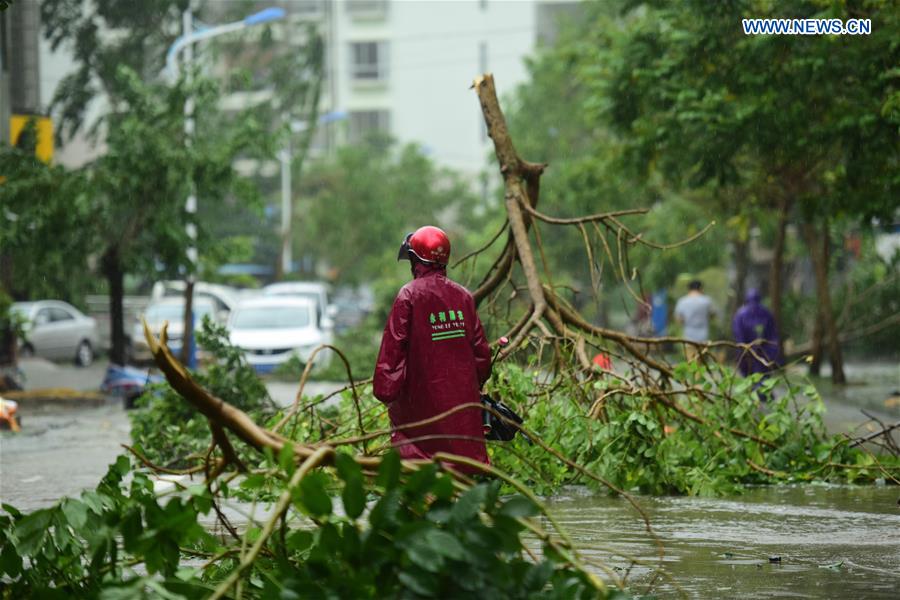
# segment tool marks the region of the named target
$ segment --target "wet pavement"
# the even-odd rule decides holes
[[[125,451],[121,444],[130,444],[130,424],[121,399],[110,398],[105,406],[96,407],[20,406],[23,429],[22,433],[0,432],[0,502],[10,504],[22,510],[32,510],[51,505],[64,495],[77,496],[83,489],[95,487],[117,456]],[[81,391],[97,391],[106,371],[106,363],[97,362],[84,369],[68,364],[53,363],[37,358],[20,361],[20,367],[25,376],[25,389],[56,388],[65,387]],[[289,406],[295,399],[297,384],[271,381],[266,383],[271,396],[280,406]],[[340,383],[308,382],[305,395],[324,394],[341,387]]]
[[[61,409],[53,407],[22,412],[23,431],[18,435],[0,431],[0,500],[21,509],[30,510],[51,505],[63,495],[75,496],[86,488],[94,488],[116,456],[124,451],[120,444],[130,442],[130,423],[119,401],[103,407],[80,409]]]

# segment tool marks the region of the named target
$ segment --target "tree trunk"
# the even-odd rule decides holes
[[[828,256],[827,221],[823,226],[820,238],[812,224],[807,222],[803,224],[804,236],[809,249],[814,269],[819,306],[819,317],[829,353],[830,362],[832,367],[832,382],[838,384],[846,383],[843,367],[843,361],[835,318],[833,313],[828,282]]]
[[[814,319],[814,323],[811,346],[811,358],[809,372],[810,376],[820,376],[821,366],[824,351],[824,330],[823,326],[824,318],[821,312],[821,307],[817,305],[817,311]]]
[[[746,281],[749,270],[749,242],[745,240],[736,239],[733,241],[735,270],[734,296],[729,307],[728,315],[733,315],[742,304],[746,293]],[[725,319],[726,323],[729,320]]]
[[[784,357],[784,341],[786,334],[782,318],[782,300],[783,290],[782,283],[786,234],[789,206],[787,199],[782,197],[778,202],[778,223],[773,250],[773,258],[770,269],[770,279],[769,299],[778,334],[778,350],[779,356]]]
[[[194,285],[193,277],[189,277],[186,282],[184,297],[185,302],[184,319],[181,354],[180,359],[182,363],[192,368],[195,366],[191,356],[191,348],[193,341],[193,307]]]
[[[118,247],[112,247],[107,249],[102,258],[102,269],[108,283],[109,291],[109,300],[111,339],[110,361],[114,364],[122,365],[126,364],[126,341],[124,327],[124,310],[123,306],[124,292],[124,273],[121,262]]]

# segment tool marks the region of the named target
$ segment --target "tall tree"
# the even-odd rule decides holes
[[[125,340],[122,303],[124,275],[128,272],[152,277],[173,276],[186,266],[186,248],[190,242],[184,229],[188,218],[183,205],[192,181],[201,197],[215,204],[236,189],[244,189],[231,166],[237,152],[266,144],[257,120],[247,112],[231,118],[227,127],[217,108],[218,87],[194,75],[194,85],[188,85],[183,77],[174,87],[160,82],[166,50],[180,31],[181,15],[189,0],[156,0],[135,4],[98,0],[86,9],[82,0],[43,0],[42,23],[53,48],[66,43],[74,53],[76,69],[59,83],[52,106],[57,118],[59,136],[65,139],[85,128],[99,140],[102,136],[107,153],[85,169],[94,204],[91,228],[100,259],[99,264],[109,286],[112,333],[111,360],[120,362],[125,360]],[[198,118],[195,138],[190,147],[185,143],[183,106],[188,93],[196,100]],[[220,242],[207,234],[202,221],[198,223],[200,245]],[[91,123],[85,120],[93,103],[101,107],[102,117]]]
[[[35,157],[33,150],[0,145],[0,172],[5,180],[0,183],[0,287],[16,300],[44,297],[63,297],[77,304],[87,287],[88,279],[85,275],[93,249],[91,236],[83,233],[92,220],[91,199],[82,173],[70,173],[61,167],[45,164]]]
[[[101,256],[100,267],[109,285],[112,332],[111,360],[120,361],[125,359],[125,341],[122,300],[124,295],[124,274],[131,273],[173,277],[188,266],[185,250],[190,243],[185,229],[186,217],[184,203],[190,180],[210,203],[217,203],[232,191],[236,178],[231,163],[237,150],[253,144],[258,132],[253,123],[198,137],[189,147],[183,140],[183,110],[185,94],[190,92],[199,106],[213,110],[218,88],[206,80],[188,88],[145,83],[130,69],[121,67],[115,107],[100,120],[106,132],[106,153],[88,168],[88,180],[94,200],[94,225]],[[199,245],[215,244],[201,231]]]
[[[283,150],[287,150],[290,162],[287,166],[292,181],[290,202],[293,208],[303,168],[309,156],[313,140],[319,131],[319,110],[324,78],[324,41],[315,24],[289,20],[279,23],[277,27],[248,32],[254,38],[251,44],[245,37],[217,39],[214,48],[219,61],[227,66],[232,73],[225,83],[225,92],[264,92],[258,96],[269,98],[253,107],[255,118],[269,128],[271,138],[279,141]],[[277,279],[284,277],[280,255],[285,246],[294,244],[291,236],[280,235],[280,244],[275,245],[269,229],[257,238],[257,253],[264,261],[274,263]],[[253,2],[224,5],[223,19],[237,19],[253,10]],[[246,226],[245,215],[237,215],[236,222],[242,227]],[[271,197],[269,202],[277,205],[280,198]],[[230,224],[223,221],[222,226],[227,229]]]
[[[600,28],[610,23],[604,14],[598,17],[596,35],[601,42],[598,49],[589,49],[606,76],[596,78],[595,96],[606,99],[606,118],[617,126],[627,144],[630,161],[647,172],[661,172],[669,181],[692,186],[748,184],[747,177],[766,177],[783,191],[766,203],[785,211],[796,205],[816,267],[817,294],[835,382],[844,382],[842,360],[820,241],[832,214],[852,215],[865,225],[875,217],[891,217],[900,199],[897,142],[897,93],[891,78],[900,57],[900,17],[890,2],[876,0],[843,4],[814,0],[787,5],[753,0],[712,3],[695,2],[625,3],[624,27]],[[749,16],[797,18],[872,18],[871,36],[742,36],[741,19]],[[750,172],[739,168],[742,160],[757,162],[762,168]]]

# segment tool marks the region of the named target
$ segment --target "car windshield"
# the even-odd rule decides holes
[[[268,295],[287,296],[296,297],[308,299],[317,304],[320,298],[320,293],[309,291],[295,291],[289,288],[281,289],[276,289],[268,291]]]
[[[165,303],[152,305],[148,307],[145,313],[145,317],[148,322],[160,322],[166,320],[171,322],[178,321],[184,318],[184,304]],[[197,322],[201,321],[204,316],[208,315],[213,316],[213,308],[211,304],[203,303],[198,303],[193,306],[194,317]]]
[[[235,316],[232,325],[232,329],[282,329],[307,327],[310,323],[310,309],[305,306],[259,306],[240,309]]]

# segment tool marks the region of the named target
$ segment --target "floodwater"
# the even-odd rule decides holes
[[[49,506],[64,495],[77,496],[84,488],[94,489],[118,454],[126,452],[119,444],[130,444],[130,426],[127,415],[120,402],[101,407],[77,409],[45,408],[26,412],[20,409],[22,416],[22,432],[16,434],[6,431],[0,432],[0,501],[26,511]]]
[[[753,487],[740,496],[721,499],[686,497],[643,497],[638,499],[665,551],[662,565],[666,575],[656,578],[651,590],[660,597],[677,597],[682,592],[693,598],[900,598],[900,488],[893,486],[809,486]],[[657,545],[645,529],[644,522],[625,499],[583,495],[581,490],[571,490],[569,495],[556,498],[548,503],[550,511],[570,534],[587,559],[610,565],[620,577],[628,573],[627,584],[632,591],[643,594],[653,579],[660,562]]]
[[[753,487],[740,496],[721,499],[677,497],[646,497],[639,500],[666,552],[661,564],[666,576],[656,577],[657,547],[635,511],[622,499],[588,495],[578,487],[549,501],[550,508],[589,558],[615,567],[618,576],[626,575],[630,589],[640,594],[653,581],[653,594],[673,598],[681,591],[694,598],[846,597],[851,598],[900,598],[900,486],[815,486]],[[46,408],[23,413],[23,433],[0,432],[0,500],[27,511],[50,505],[63,495],[76,496],[82,489],[93,488],[129,439],[129,423],[125,412],[118,403],[95,408],[71,409]],[[900,367],[893,365],[849,366],[851,385],[836,389],[818,380],[828,407],[826,420],[833,431],[849,431],[865,420],[859,408],[877,412],[881,419],[892,422],[900,418],[900,408],[883,403],[900,385]],[[283,405],[292,400],[289,386],[273,391]]]

